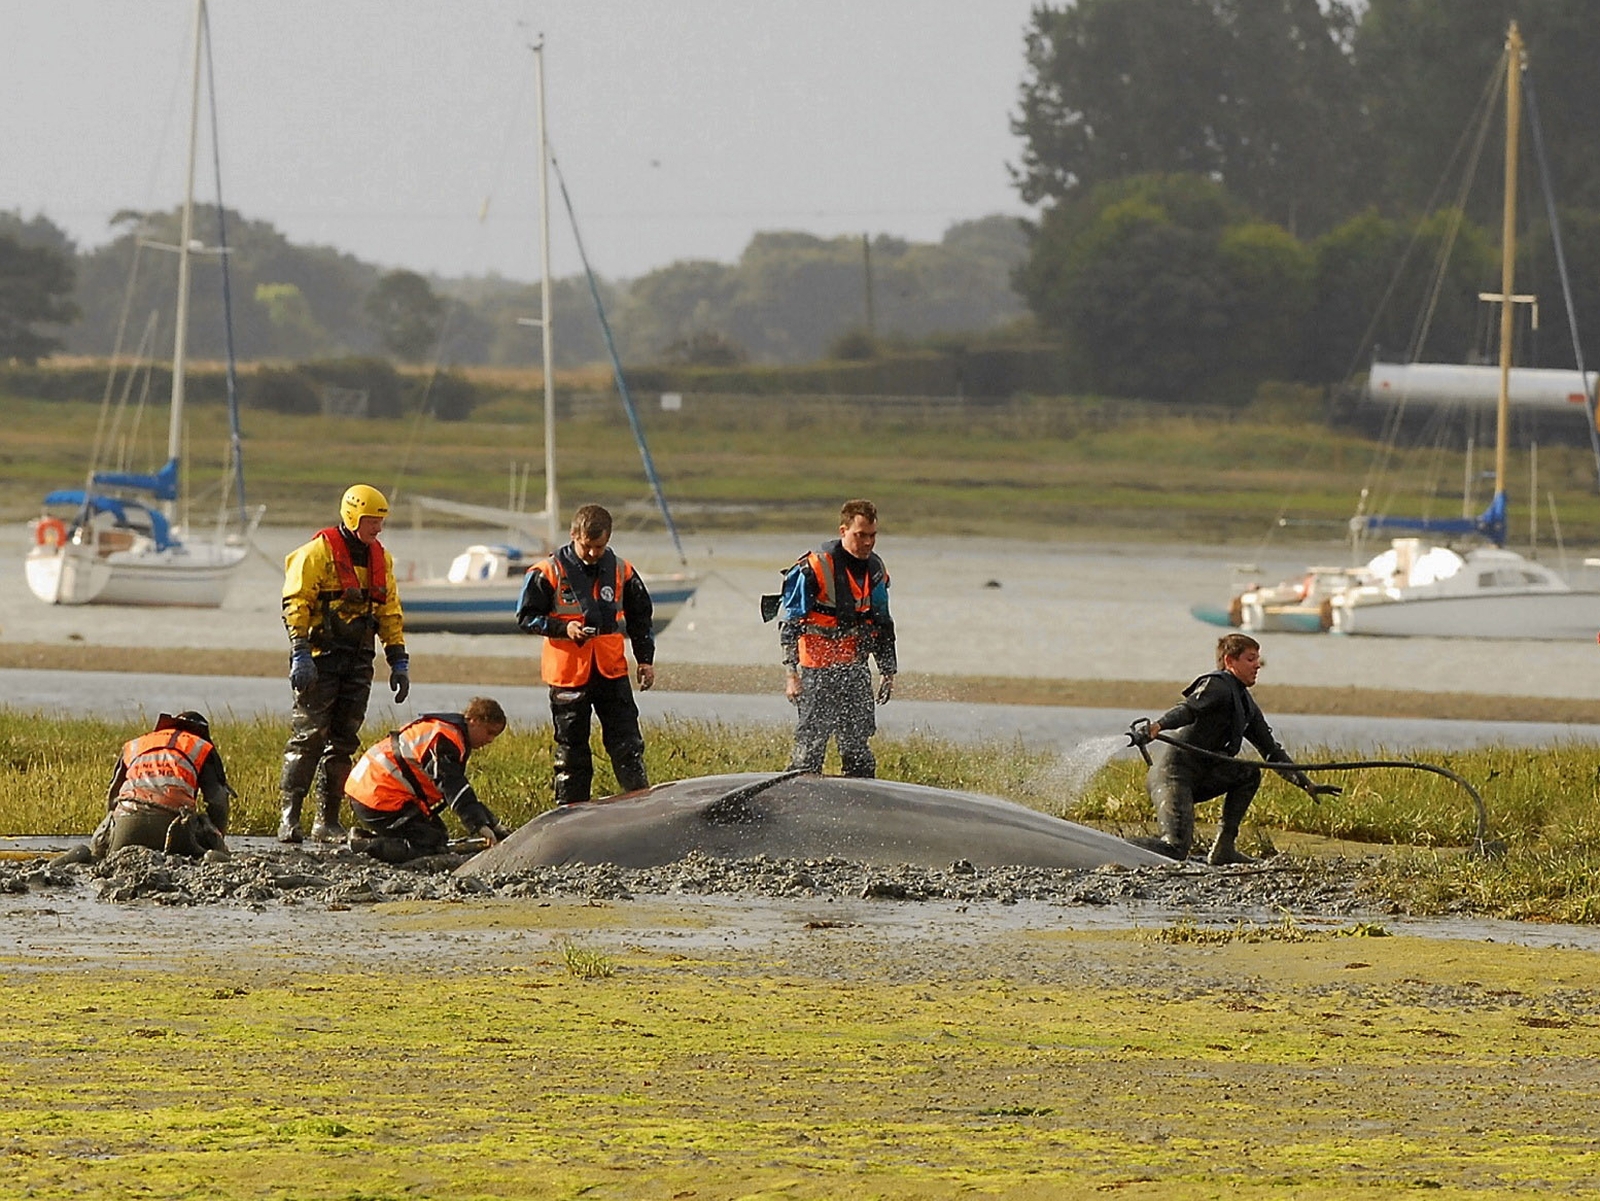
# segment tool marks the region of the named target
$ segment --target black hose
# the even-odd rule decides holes
[[[1488,857],[1503,852],[1503,845],[1488,840],[1486,809],[1480,794],[1470,782],[1451,770],[1431,764],[1401,760],[1375,760],[1311,763],[1277,762],[1242,758],[1223,754],[1187,744],[1165,734],[1157,734],[1153,739],[1191,754],[1216,761],[1273,770],[1286,777],[1295,772],[1355,770],[1393,768],[1423,771],[1447,778],[1465,790],[1471,798],[1475,809],[1476,829],[1471,851],[1475,856]]]

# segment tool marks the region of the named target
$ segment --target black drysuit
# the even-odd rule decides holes
[[[637,707],[626,670],[619,678],[606,677],[596,666],[585,684],[575,687],[551,686],[549,692],[554,738],[554,797],[557,805],[590,801],[592,786],[591,714],[599,718],[603,743],[622,793],[649,787],[644,761],[645,748]],[[555,553],[568,580],[573,581],[588,624],[604,635],[618,630],[615,612],[594,602],[594,581],[615,576],[617,559],[609,548],[596,565],[585,564],[569,544]],[[648,590],[637,572],[629,572],[622,589],[621,608],[626,634],[637,664],[654,663],[653,606]],[[527,574],[516,614],[519,627],[550,639],[567,639],[566,621],[550,616],[558,601],[549,580],[537,569]]]
[[[1219,796],[1224,797],[1217,845],[1231,851],[1242,820],[1260,785],[1261,769],[1255,765],[1223,763],[1157,741],[1150,746],[1153,764],[1147,775],[1147,789],[1155,807],[1163,853],[1186,860],[1193,842],[1195,805]],[[1277,741],[1247,686],[1233,674],[1220,670],[1200,676],[1183,692],[1184,699],[1156,720],[1161,732],[1181,744],[1232,757],[1238,755],[1246,739],[1271,763],[1293,761]],[[1310,788],[1310,780],[1297,770],[1288,777],[1301,788]]]

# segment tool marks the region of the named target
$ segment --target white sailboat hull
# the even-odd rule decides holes
[[[1478,547],[1460,555],[1446,547],[1428,546],[1419,539],[1396,539],[1390,550],[1371,561],[1366,570],[1375,582],[1352,588],[1331,599],[1332,632],[1350,635],[1442,637],[1456,638],[1593,641],[1600,628],[1600,590],[1575,590],[1551,570],[1512,551],[1496,547]]]
[[[70,544],[59,547],[37,547],[28,554],[25,566],[29,589],[43,602],[62,605],[98,604],[144,606],[213,608],[221,606],[234,577],[247,555],[244,546],[176,545],[161,549],[117,551],[100,557],[89,548]]]
[[[1382,602],[1358,602],[1334,607],[1333,632],[1350,635],[1451,637],[1456,638],[1593,641],[1600,630],[1600,592],[1574,591],[1563,593],[1506,594],[1492,597],[1443,597]]]

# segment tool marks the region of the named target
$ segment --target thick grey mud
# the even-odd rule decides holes
[[[345,849],[259,845],[222,863],[196,862],[130,846],[100,863],[55,866],[47,858],[0,860],[0,894],[73,897],[106,903],[163,906],[219,906],[250,909],[295,905],[337,910],[392,901],[453,902],[493,898],[582,898],[612,901],[638,897],[717,896],[781,899],[840,899],[979,903],[1002,906],[1024,901],[1090,908],[1132,904],[1229,917],[1277,916],[1284,912],[1340,916],[1374,911],[1363,895],[1360,862],[1282,856],[1255,866],[1221,870],[1197,864],[1082,870],[1039,868],[979,868],[960,860],[943,869],[875,866],[841,859],[714,859],[698,853],[659,868],[622,869],[611,865],[538,867],[511,873],[462,877],[451,874],[467,857],[443,854],[396,868]]]

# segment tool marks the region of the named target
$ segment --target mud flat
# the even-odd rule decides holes
[[[455,880],[444,861],[413,872],[361,863],[351,855],[244,845],[234,863],[187,867],[131,850],[101,868],[48,869],[40,860],[0,859],[0,967],[8,1002],[0,1016],[8,1193],[36,1196],[426,1197],[1056,1197],[1102,1191],[1148,1197],[1385,1195],[1422,1189],[1481,1197],[1583,1192],[1600,1184],[1592,1117],[1600,1092],[1600,957],[1588,932],[1535,928],[1541,947],[1503,941],[1509,927],[1457,927],[1458,937],[1418,937],[1362,900],[1359,863],[1291,861],[1228,873],[1195,869],[1047,874],[872,871],[848,863],[690,862],[650,874],[588,869],[488,882]]]

